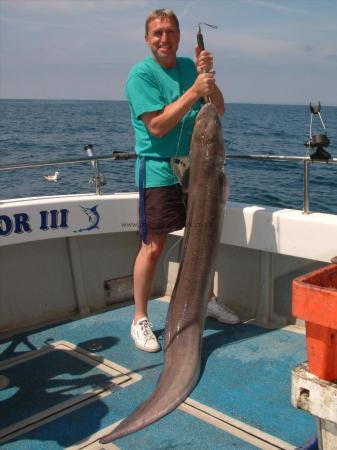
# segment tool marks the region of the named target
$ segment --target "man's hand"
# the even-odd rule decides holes
[[[195,64],[199,75],[191,89],[195,89],[195,93],[196,92],[202,97],[209,97],[212,102],[216,107],[220,116],[223,116],[225,109],[223,96],[216,84],[214,76],[215,72],[212,71],[213,67],[213,55],[209,52],[205,50],[201,50],[197,45],[195,48]]]
[[[205,72],[204,73],[200,73],[196,79],[192,87],[193,88],[198,98],[209,96],[214,93],[215,87],[215,79],[213,73],[209,73]]]
[[[195,48],[195,63],[197,70],[199,74],[205,72],[211,72],[213,68],[213,55],[209,52],[205,50],[201,50],[197,45]]]

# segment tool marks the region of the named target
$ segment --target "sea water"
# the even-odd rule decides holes
[[[77,158],[87,156],[83,148],[87,144],[92,144],[96,156],[108,155],[115,151],[134,151],[134,137],[128,104],[123,101],[0,100],[0,164]],[[257,104],[228,104],[222,122],[227,154],[231,156],[261,154],[272,155],[307,156],[307,148],[303,145],[309,138],[310,112],[308,106],[267,105]],[[230,201],[241,202],[257,205],[303,209],[303,163],[297,163],[231,159],[226,162],[225,170],[230,182]],[[19,198],[23,197],[94,192],[94,188],[88,183],[93,174],[90,162],[80,164],[44,167],[31,169],[18,169],[11,171],[0,171],[0,199]],[[337,214],[337,164],[312,164],[310,168],[310,210]],[[102,188],[102,193],[131,192],[136,190],[134,182],[134,160],[99,162],[107,184]],[[337,107],[326,107],[322,106],[322,113],[331,144],[327,149],[333,157],[337,157]],[[62,176],[57,183],[47,183],[42,176],[52,174],[58,170]],[[323,132],[319,119],[315,115],[313,133],[318,134]]]

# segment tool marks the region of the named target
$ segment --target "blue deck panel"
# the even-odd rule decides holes
[[[306,360],[305,341],[305,336],[280,329],[276,330],[267,330],[253,325],[227,326],[224,330],[216,321],[208,321],[203,340],[204,371],[198,385],[192,394],[192,398],[202,403],[206,403],[232,417],[295,445],[299,445],[315,433],[315,420],[309,415],[295,409],[290,403],[291,393],[291,369]]]
[[[35,414],[40,413],[47,408],[62,404],[78,395],[85,393],[92,386],[102,386],[110,380],[111,376],[103,372],[66,352],[57,349],[27,361],[23,361],[0,372],[11,381],[7,389],[0,393],[0,418],[1,427],[11,426],[20,420],[24,420]]]
[[[290,384],[291,368],[306,360],[304,336],[282,330],[268,330],[252,325],[222,326],[210,318],[206,323],[204,335],[202,376],[191,397],[199,402],[295,445],[299,445],[315,434],[315,421],[311,416],[292,407],[290,401]],[[85,348],[93,340],[102,344],[102,349],[95,353],[142,375],[142,380],[122,389],[23,435],[3,445],[3,449],[14,450],[43,448],[54,450],[72,445],[127,415],[152,392],[162,369],[163,352],[150,354],[137,350],[130,340],[129,333],[133,307],[129,306],[72,322],[65,323],[19,335],[0,345],[0,361],[40,348],[47,343],[64,340]],[[177,410],[157,423],[136,434],[117,440],[116,445],[124,450],[132,449],[140,446],[145,449],[183,448],[208,449],[229,448],[249,449],[254,447],[183,412]],[[56,380],[69,380],[69,374],[61,367],[54,366],[46,374],[42,384],[44,391],[43,400],[47,402]],[[149,307],[150,317],[155,325],[154,329],[160,336],[164,329],[167,308],[168,304],[158,301],[151,301]],[[82,368],[75,390],[91,386],[92,376],[97,376],[92,367],[87,372]],[[24,384],[21,379],[16,395],[23,395]],[[7,397],[8,412],[15,406]],[[2,390],[0,397],[9,394]]]
[[[257,448],[241,440],[187,414],[177,410],[160,421],[137,433],[114,442],[122,450],[132,450],[136,449],[147,450],[174,449],[219,450],[229,449],[246,450],[253,450]],[[79,441],[88,435],[92,434],[102,427],[109,425],[108,420],[101,421],[102,415],[106,413],[106,408],[101,404],[97,410],[97,404],[82,408],[75,413],[71,413],[64,418],[56,420],[19,438],[0,446],[4,450],[35,450],[41,448],[45,450],[51,450],[62,449]]]

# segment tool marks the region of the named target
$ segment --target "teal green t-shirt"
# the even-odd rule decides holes
[[[170,166],[169,158],[175,156],[186,156],[189,152],[192,133],[196,116],[202,105],[202,101],[196,102],[180,123],[164,136],[160,138],[152,136],[143,122],[140,118],[143,113],[161,110],[167,105],[175,101],[188,89],[192,86],[197,76],[197,72],[194,62],[188,58],[178,57],[176,66],[172,68],[164,68],[150,56],[133,66],[129,74],[126,85],[126,94],[131,110],[131,119],[135,132],[135,150],[139,157],[145,156],[146,160],[145,187],[155,187],[172,185],[178,182]],[[136,182],[138,185],[139,158],[136,164]]]

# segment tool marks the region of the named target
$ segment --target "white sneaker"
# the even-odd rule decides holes
[[[219,322],[229,324],[236,324],[240,323],[240,318],[231,310],[217,301],[217,297],[212,297],[212,299],[208,302],[207,311],[207,317],[211,317],[217,319]]]
[[[131,336],[135,343],[135,346],[140,349],[149,352],[156,352],[160,350],[160,346],[156,337],[151,329],[152,325],[149,321],[147,317],[143,317],[136,322],[136,325],[132,321],[131,328]]]

